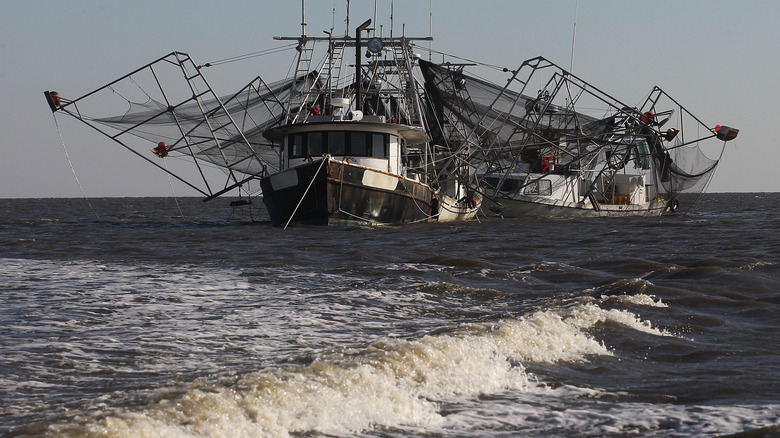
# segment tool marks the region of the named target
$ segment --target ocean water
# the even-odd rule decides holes
[[[474,222],[393,227],[275,228],[265,223],[261,203],[233,210],[225,200],[154,198],[0,200],[0,432],[3,436],[88,437],[419,437],[583,437],[778,436],[780,418],[780,194],[705,194],[692,213],[658,218],[539,220],[484,218]]]

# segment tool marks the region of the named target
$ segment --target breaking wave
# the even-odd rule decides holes
[[[507,319],[493,323],[467,324],[411,340],[386,338],[357,349],[342,349],[322,352],[309,364],[271,367],[236,377],[199,381],[182,388],[161,389],[153,393],[144,407],[120,408],[96,414],[93,420],[71,425],[53,425],[49,428],[70,436],[82,435],[122,437],[171,436],[229,436],[233,437],[286,436],[296,433],[313,432],[332,435],[348,434],[374,428],[419,427],[438,427],[444,420],[440,405],[454,398],[506,392],[523,393],[537,380],[525,370],[528,363],[584,362],[594,355],[614,355],[608,348],[588,335],[587,330],[607,321],[657,335],[666,335],[627,311],[602,309],[592,302],[556,311],[544,310],[516,319]]]

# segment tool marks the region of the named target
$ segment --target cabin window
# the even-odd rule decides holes
[[[387,144],[388,136],[384,134],[379,134],[375,133],[371,135],[371,157],[387,157]]]
[[[305,157],[304,138],[302,134],[294,134],[289,136],[289,141],[290,158]]]
[[[552,195],[552,188],[551,181],[546,179],[534,181],[525,186],[523,190],[523,194],[531,195],[548,196]]]
[[[320,132],[315,132],[307,134],[307,156],[321,156],[323,153],[323,134]]]
[[[367,134],[364,132],[350,132],[350,151],[349,155],[356,156],[368,156]]]
[[[485,177],[483,180],[487,187],[496,190],[498,189],[499,185],[501,186],[499,191],[506,193],[516,193],[518,190],[522,182],[523,181],[519,179],[509,178],[504,179],[502,184],[502,178],[498,177]]]
[[[349,131],[328,131],[324,132],[313,132],[288,135],[289,158],[303,158],[309,156],[320,156],[325,153],[338,156],[375,157],[386,158],[388,154],[389,134]]]
[[[327,139],[328,153],[334,156],[342,156],[346,155],[345,133],[338,131],[328,132],[328,141]]]

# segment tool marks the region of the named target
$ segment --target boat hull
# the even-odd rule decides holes
[[[482,198],[479,194],[473,198],[465,199],[458,201],[451,197],[446,195],[439,196],[438,222],[463,221],[473,220],[481,208]]]
[[[273,225],[282,226],[293,224],[332,225],[364,225],[399,224],[432,221],[433,217],[431,209],[434,193],[430,187],[417,181],[389,173],[325,157],[286,170],[262,179],[263,199]]]
[[[492,215],[497,215],[507,218],[564,217],[613,217],[636,216],[660,216],[668,209],[664,201],[650,202],[643,204],[601,204],[595,209],[589,201],[579,204],[550,204],[512,199],[498,199],[500,206],[490,204],[486,210]]]

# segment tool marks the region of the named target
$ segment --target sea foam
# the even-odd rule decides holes
[[[198,381],[185,388],[159,390],[151,396],[147,405],[136,409],[119,409],[99,415],[100,419],[84,424],[82,431],[97,436],[134,437],[157,436],[201,436],[228,437],[285,436],[295,433],[312,432],[337,435],[359,432],[379,427],[440,428],[446,423],[439,407],[450,400],[504,392],[523,393],[536,383],[523,364],[587,361],[591,356],[613,354],[608,348],[588,335],[586,331],[598,324],[609,321],[657,335],[664,335],[627,311],[603,310],[592,302],[557,311],[543,310],[515,319],[508,319],[492,323],[466,324],[414,339],[386,338],[360,348],[323,351],[308,365],[274,366],[227,380]]]

